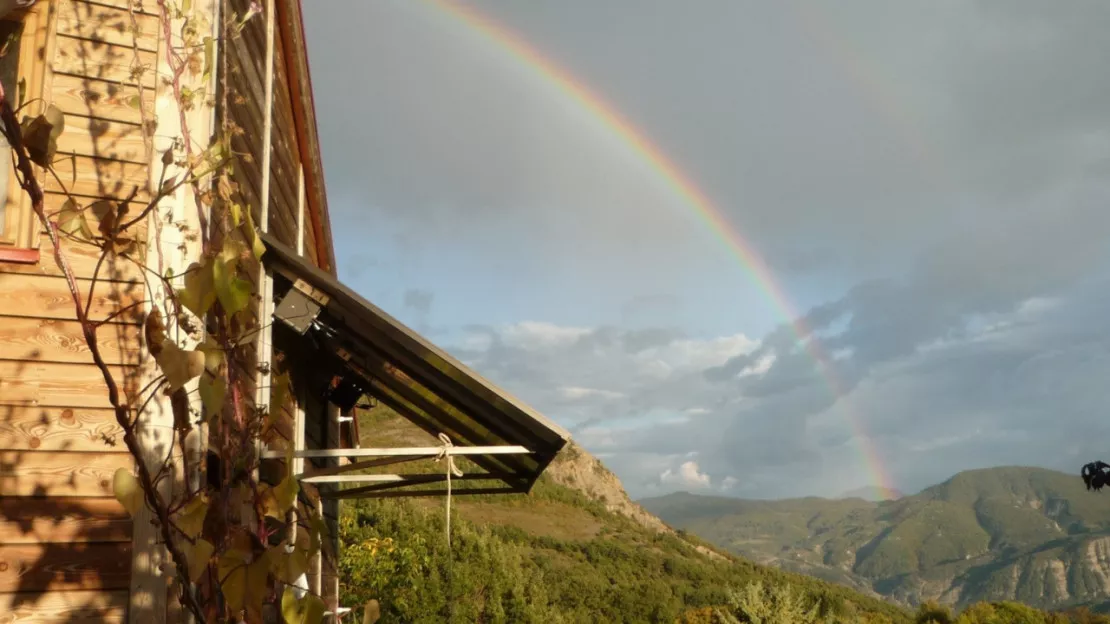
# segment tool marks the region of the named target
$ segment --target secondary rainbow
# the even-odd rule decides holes
[[[501,24],[471,8],[449,0],[427,0],[441,13],[504,51],[510,58],[547,82],[587,111],[656,172],[662,182],[695,213],[738,260],[753,280],[792,327],[802,346],[814,361],[833,394],[840,400],[845,396],[844,387],[829,356],[777,282],[763,258],[694,182],[643,133],[622,117],[618,111],[583,83]],[[884,494],[894,489],[877,452],[858,415],[850,410],[848,419],[874,487]]]

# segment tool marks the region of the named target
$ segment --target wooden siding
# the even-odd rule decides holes
[[[114,470],[134,466],[119,437],[121,432],[110,409],[100,372],[95,368],[75,317],[68,287],[53,259],[47,237],[41,236],[41,261],[35,265],[0,263],[0,614],[0,621],[35,622],[123,622],[130,580],[132,522],[111,494]],[[56,210],[65,200],[62,183],[85,204],[101,199],[123,199],[138,187],[137,199],[148,198],[148,157],[140,129],[143,113],[131,103],[139,93],[133,62],[131,18],[123,0],[55,0],[56,18],[43,97],[66,112],[66,130],[59,139],[58,180],[45,176],[47,210]],[[100,280],[89,312],[93,319],[103,319],[144,300],[143,269],[134,261],[112,258],[96,270],[100,250],[67,240],[63,245],[84,297],[96,272]],[[99,329],[98,344],[127,397],[134,397],[140,353],[139,307]],[[153,87],[158,18],[141,12],[139,16],[138,62],[152,69],[138,79],[147,87]],[[141,105],[152,109],[153,88]]]

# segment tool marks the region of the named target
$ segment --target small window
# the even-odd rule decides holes
[[[6,95],[15,107],[27,103],[16,115],[21,119],[25,115],[38,115],[45,107],[43,99],[46,72],[47,16],[50,2],[37,2],[33,8],[14,11],[0,21],[0,79]],[[0,251],[6,248],[24,249],[37,247],[39,228],[28,197],[18,186],[10,147],[0,134],[0,188],[3,192],[0,208]]]

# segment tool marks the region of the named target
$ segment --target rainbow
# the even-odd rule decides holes
[[[630,150],[646,163],[670,190],[704,222],[716,237],[740,263],[756,285],[778,310],[797,336],[800,344],[813,360],[837,400],[845,398],[845,385],[837,374],[831,358],[791,302],[758,252],[729,221],[725,215],[697,186],[694,181],[663,153],[645,134],[623,118],[619,112],[585,84],[502,25],[491,18],[452,0],[426,0],[439,12],[495,45],[511,59],[544,80],[595,118]],[[867,470],[878,493],[884,496],[896,490],[857,412],[850,410],[848,419]]]

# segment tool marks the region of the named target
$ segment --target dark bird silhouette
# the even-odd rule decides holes
[[[1100,491],[1103,486],[1110,485],[1110,465],[1101,461],[1096,461],[1086,464],[1082,469],[1081,475],[1088,490]]]

